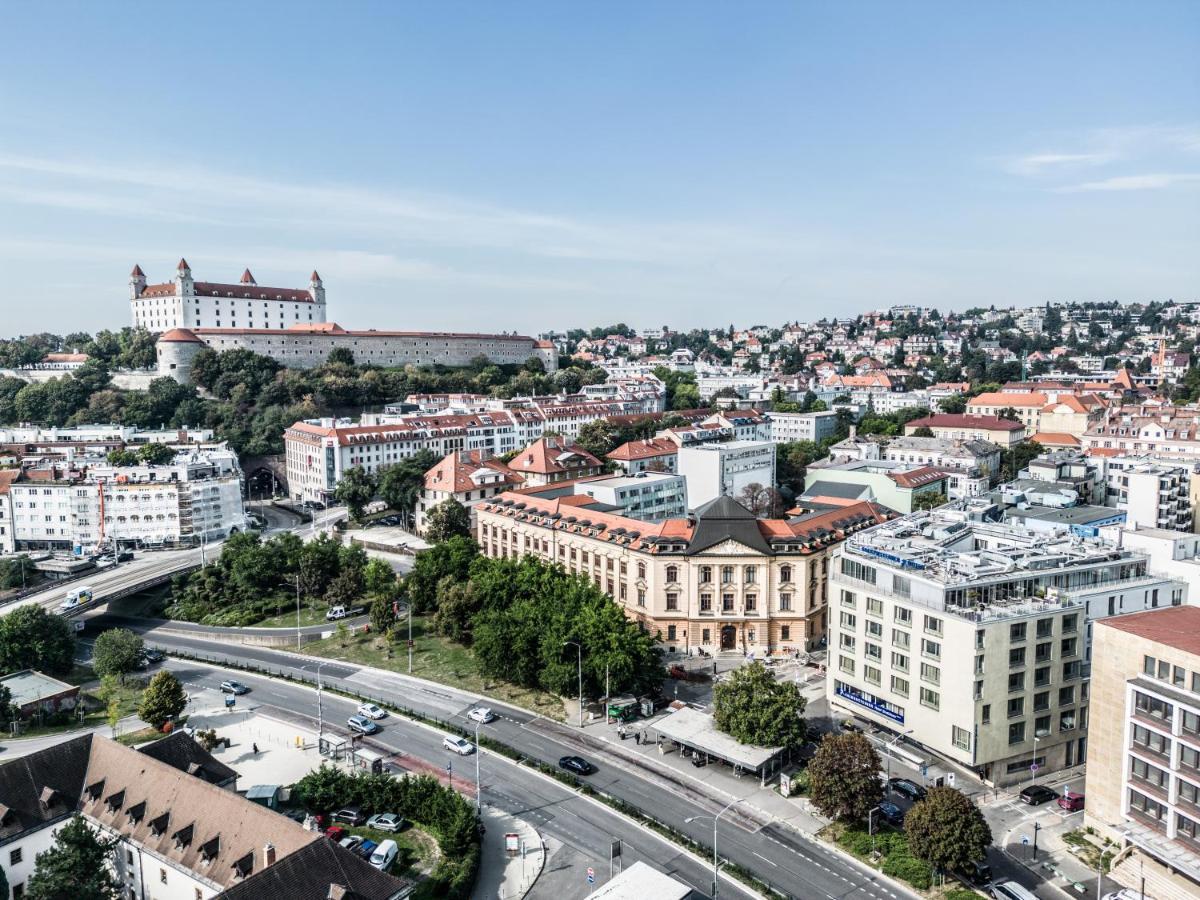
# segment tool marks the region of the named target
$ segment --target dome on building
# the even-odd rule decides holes
[[[157,342],[170,342],[203,343],[203,341],[190,330],[185,328],[173,328],[160,335]]]

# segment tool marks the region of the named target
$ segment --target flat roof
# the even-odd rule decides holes
[[[1170,607],[1097,620],[1096,627],[1111,628],[1195,655],[1200,656],[1200,607],[1186,606]]]
[[[1077,505],[1077,506],[1062,508],[1034,506],[1024,510],[1008,510],[1008,514],[1031,519],[1035,519],[1068,525],[1089,524],[1096,522],[1110,520],[1124,520],[1126,512],[1117,508],[1089,505]]]
[[[58,680],[34,670],[23,670],[0,678],[0,684],[10,689],[13,704],[22,706],[78,689],[76,686]]]
[[[589,900],[643,900],[648,897],[657,900],[683,900],[693,894],[692,888],[670,876],[660,872],[643,862],[637,861],[588,895]]]
[[[617,489],[626,487],[643,485],[666,481],[683,481],[683,476],[674,473],[654,472],[648,472],[643,475],[619,476],[590,480],[586,483],[587,487],[605,487]]]
[[[783,748],[762,747],[740,743],[729,735],[716,729],[713,717],[706,713],[685,706],[660,720],[653,726],[656,731],[669,739],[702,751],[726,761],[757,770],[779,754]]]

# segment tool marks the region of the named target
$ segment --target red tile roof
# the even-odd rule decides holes
[[[189,329],[181,328],[173,328],[164,333],[158,338],[158,342],[175,342],[204,343],[194,332]]]
[[[1021,393],[1011,392],[989,392],[978,395],[967,402],[969,407],[1034,407],[1043,408],[1049,401],[1045,394],[1038,392]]]
[[[905,488],[915,488],[924,486],[948,477],[946,472],[940,469],[929,466],[923,466],[906,472],[892,473],[888,476],[898,485]]]
[[[1023,430],[1024,426],[1018,421],[991,416],[962,414],[949,414],[941,413],[906,422],[906,428],[926,426],[932,428],[977,428],[983,430],[1006,431],[1016,431]]]
[[[1051,447],[1068,447],[1077,448],[1081,446],[1081,442],[1079,438],[1073,435],[1066,433],[1040,432],[1031,436],[1029,439],[1034,442]]]
[[[500,484],[516,486],[523,482],[523,478],[497,458],[488,458],[482,450],[451,452],[424,474],[424,485],[427,490],[461,493],[478,489],[482,486],[471,477],[481,470],[489,470],[500,478],[489,482],[489,486]]]
[[[608,459],[624,461],[631,461],[673,455],[678,453],[679,447],[675,442],[665,439],[654,438],[650,439],[631,441],[623,444],[606,455]]]
[[[576,471],[589,468],[600,469],[603,465],[598,459],[576,444],[557,438],[540,438],[520,451],[509,463],[510,470],[545,475]]]

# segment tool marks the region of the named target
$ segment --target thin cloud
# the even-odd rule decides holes
[[[1116,176],[1101,180],[1056,188],[1055,192],[1061,193],[1160,190],[1180,186],[1200,184],[1200,173],[1152,173],[1138,175]]]
[[[1111,162],[1115,158],[1112,153],[1042,153],[1026,155],[1009,161],[1005,166],[1008,171],[1014,174],[1031,176],[1078,166],[1095,166]]]

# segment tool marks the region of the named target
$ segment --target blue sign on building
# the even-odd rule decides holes
[[[902,725],[905,721],[903,711],[893,705],[877,698],[870,694],[848,685],[843,684],[839,681],[836,685],[836,694]]]

